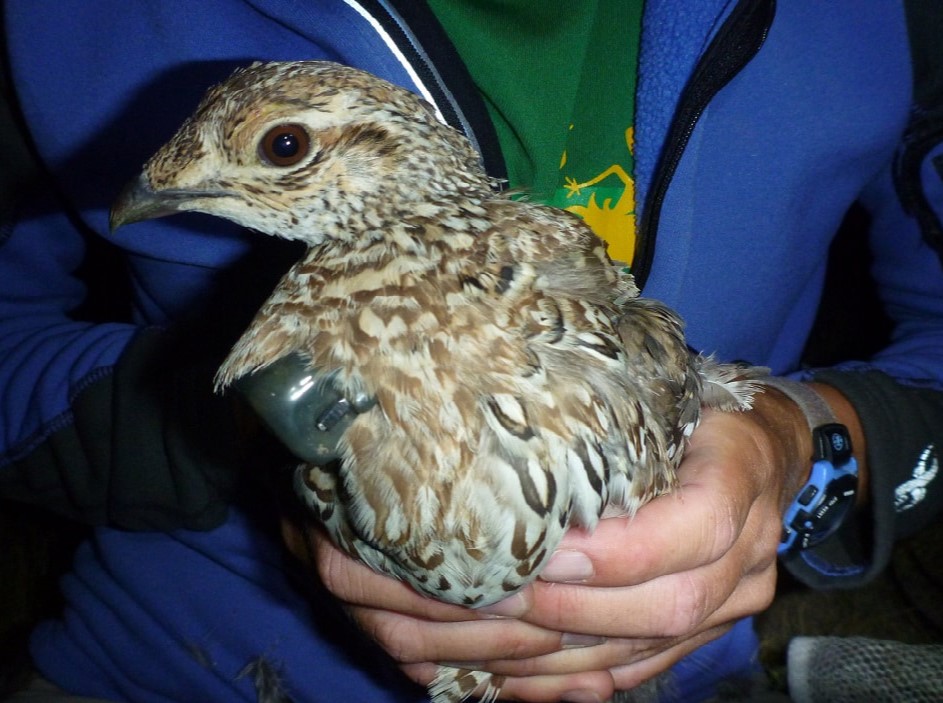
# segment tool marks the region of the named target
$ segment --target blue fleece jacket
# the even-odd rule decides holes
[[[227,424],[209,391],[209,368],[295,251],[199,216],[141,223],[110,237],[106,210],[121,187],[192,109],[205,87],[250,60],[330,59],[363,68],[421,93],[480,147],[493,174],[502,169],[492,129],[457,58],[422,3],[355,0],[204,0],[50,2],[7,0],[4,9],[14,87],[26,124],[49,177],[0,232],[0,495],[43,505],[99,527],[76,555],[74,571],[64,580],[65,615],[38,628],[31,649],[39,671],[62,687],[86,695],[141,702],[257,700],[253,674],[273,670],[295,702],[421,700],[423,695],[354,633],[326,598],[305,598],[279,544],[275,511],[265,500],[243,500],[235,486]],[[745,359],[796,375],[820,297],[829,245],[849,206],[859,201],[872,216],[868,238],[882,301],[896,325],[892,342],[873,358],[818,372],[853,400],[869,435],[875,540],[793,567],[810,582],[860,581],[884,567],[891,542],[937,516],[942,498],[938,481],[903,508],[893,502],[928,448],[940,447],[943,375],[943,277],[940,262],[898,200],[892,168],[912,113],[911,65],[904,11],[897,2],[736,2],[647,0],[643,27],[636,123],[637,190],[650,265],[644,273],[644,293],[673,305],[687,321],[691,345],[727,359]],[[678,701],[703,699],[722,675],[751,669],[756,641],[746,620],[729,635],[678,664]],[[126,268],[127,309],[88,317],[84,306],[103,282],[87,276],[87,257],[103,251]],[[706,94],[702,77],[719,71],[738,46],[726,20],[752,8],[759,44]],[[943,208],[939,173],[931,165],[939,147],[927,155],[923,188]],[[698,62],[721,37],[729,43],[710,68]],[[197,361],[177,365],[183,349]],[[185,426],[200,419],[199,438]]]

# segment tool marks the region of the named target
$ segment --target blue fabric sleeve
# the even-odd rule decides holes
[[[103,0],[76,12],[66,3],[11,0],[3,5],[11,73],[19,112],[40,161],[37,187],[4,216],[0,238],[0,495],[38,502],[80,520],[134,527],[211,527],[223,518],[226,495],[238,464],[233,448],[224,444],[235,432],[225,404],[212,396],[210,382],[214,365],[298,250],[208,218],[186,216],[138,224],[110,235],[106,213],[121,188],[192,110],[207,87],[252,60],[331,59],[362,66],[408,86],[411,76],[383,39],[346,3],[224,0],[129,3]],[[90,290],[104,279],[128,301],[126,315],[103,317],[85,315]],[[185,435],[185,418],[200,418],[200,441]],[[99,260],[102,249],[116,255]]]
[[[791,572],[804,582],[818,588],[855,587],[875,577],[887,567],[895,541],[915,533],[940,519],[943,508],[943,479],[938,477],[940,449],[943,444],[943,262],[923,235],[917,219],[904,212],[889,172],[885,172],[863,193],[862,202],[871,215],[870,242],[874,258],[872,269],[882,303],[895,325],[889,344],[868,360],[846,362],[829,369],[815,369],[802,375],[838,388],[854,404],[866,436],[869,479],[867,507],[822,546],[792,556],[786,563]],[[924,168],[922,188],[935,208],[943,205],[940,172]],[[934,151],[926,159],[932,164]]]

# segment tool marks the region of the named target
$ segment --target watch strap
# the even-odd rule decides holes
[[[808,384],[780,377],[766,377],[760,381],[761,384],[774,388],[784,394],[796,403],[805,415],[809,428],[813,431],[817,428],[825,425],[838,423],[837,417],[823,398]]]
[[[768,377],[761,381],[764,385],[777,389],[796,403],[803,412],[812,434],[813,446],[812,466],[810,476],[786,511],[783,520],[783,534],[778,553],[785,555],[816,545],[835,532],[849,511],[854,499],[857,483],[857,465],[852,453],[850,438],[846,427],[838,422],[834,413],[822,397],[807,384],[776,377]]]

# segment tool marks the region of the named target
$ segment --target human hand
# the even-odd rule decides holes
[[[687,452],[679,474],[680,490],[650,502],[633,518],[604,519],[592,535],[571,529],[538,581],[512,597],[488,609],[472,611],[423,598],[403,584],[377,574],[344,556],[319,532],[308,533],[319,572],[327,588],[343,601],[364,630],[385,648],[412,679],[425,685],[435,675],[436,663],[447,662],[506,676],[501,697],[526,701],[603,700],[617,690],[630,688],[666,669],[687,654],[729,629],[736,620],[765,608],[773,597],[776,575],[776,554],[783,507],[804,479],[810,452],[804,418],[791,402],[772,390],[757,398],[756,408],[747,414],[706,412]],[[297,533],[288,537],[297,547],[302,536]]]

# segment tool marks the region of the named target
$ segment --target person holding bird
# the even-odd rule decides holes
[[[860,585],[885,568],[892,543],[937,519],[941,498],[932,471],[911,499],[899,496],[936,456],[943,419],[943,274],[933,233],[934,173],[904,166],[931,162],[940,147],[930,139],[915,151],[910,18],[900,4],[705,2],[681,16],[671,2],[587,3],[571,12],[524,1],[499,9],[482,3],[262,2],[87,4],[78,9],[8,1],[4,8],[12,87],[46,179],[7,214],[0,253],[5,425],[0,494],[96,526],[62,585],[66,612],[36,628],[30,649],[46,700],[421,701],[430,682],[437,699],[604,700],[655,680],[643,693],[656,700],[708,700],[722,680],[756,673],[752,616],[773,598],[778,563],[815,587]],[[856,203],[868,210],[875,279],[895,333],[870,359],[805,369],[802,356],[820,298],[829,247],[843,216]],[[445,543],[476,564],[495,552],[514,557],[499,579],[452,578]],[[88,305],[103,277],[122,280],[123,309]],[[286,408],[315,422],[285,429]],[[514,523],[513,510],[551,520]],[[438,519],[431,541],[409,541]]]

